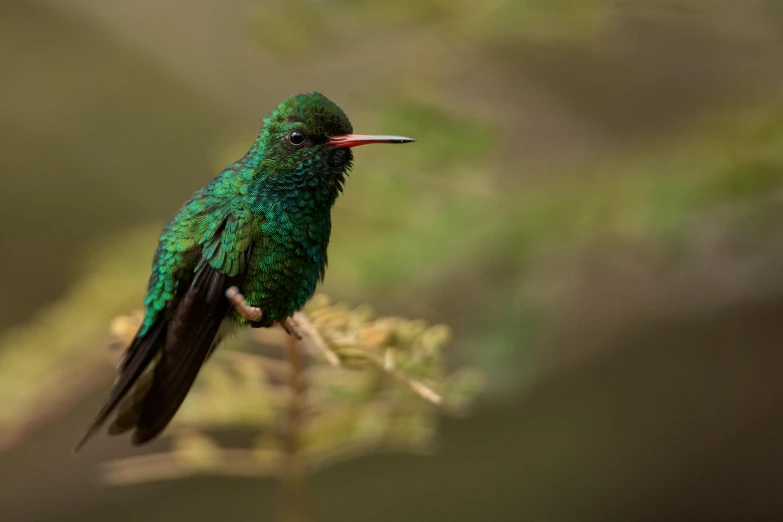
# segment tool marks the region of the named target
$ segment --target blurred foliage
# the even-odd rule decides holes
[[[783,143],[777,94],[766,92],[747,102],[739,98],[714,113],[682,112],[715,97],[729,63],[710,66],[710,50],[719,55],[724,46],[752,49],[774,38],[776,25],[769,14],[774,2],[755,0],[750,2],[658,0],[645,1],[601,0],[559,2],[494,0],[487,2],[424,0],[380,4],[357,0],[330,2],[299,0],[259,4],[248,29],[261,51],[285,63],[295,61],[329,62],[331,53],[356,49],[352,44],[372,38],[402,48],[385,81],[364,98],[361,110],[350,115],[356,127],[410,135],[420,141],[404,151],[384,149],[357,152],[357,169],[336,209],[327,292],[354,300],[401,303],[425,314],[471,318],[456,341],[460,360],[476,364],[492,375],[491,390],[502,394],[527,383],[538,334],[556,319],[550,306],[567,295],[586,249],[608,240],[641,259],[640,270],[659,269],[677,254],[687,254],[687,239],[699,234],[701,219],[730,205],[742,213],[764,213],[771,192],[780,189]],[[574,117],[594,118],[592,132],[609,131],[623,119],[615,145],[577,165],[547,155],[544,168],[527,174],[523,156],[537,155],[513,135],[527,115],[513,112],[523,105],[532,84],[551,90]],[[664,137],[618,138],[668,112],[680,124]],[[672,89],[672,102],[654,106],[637,121],[627,114],[629,105],[649,106],[648,93],[665,94]],[[653,50],[645,45],[645,38],[669,38],[692,51],[674,56],[664,41]],[[715,76],[714,87],[696,82],[693,94],[686,73],[692,68]],[[484,97],[497,92],[502,102],[477,98],[466,84],[481,84]],[[760,220],[734,215],[745,223],[760,225]],[[319,30],[301,30],[312,22]],[[676,98],[688,99],[684,108]]]
[[[338,288],[343,295],[381,294],[430,295],[444,286],[460,287],[459,299],[430,304],[439,311],[458,316],[480,309],[466,338],[458,339],[462,358],[475,362],[480,359],[485,370],[496,377],[491,384],[499,392],[524,384],[537,331],[546,324],[541,299],[549,303],[568,294],[570,287],[561,285],[554,295],[542,295],[538,288],[554,280],[569,281],[569,272],[578,271],[584,248],[608,239],[636,252],[656,252],[646,256],[640,270],[659,268],[660,263],[680,252],[699,231],[699,219],[732,206],[744,215],[763,213],[783,185],[783,114],[778,103],[768,102],[711,116],[682,130],[677,145],[662,142],[644,149],[631,148],[609,160],[584,165],[579,179],[565,172],[550,172],[548,180],[500,190],[497,167],[490,158],[493,148],[490,127],[455,123],[456,115],[441,115],[440,124],[429,127],[432,111],[377,111],[381,129],[396,129],[395,125],[407,120],[406,129],[417,127],[427,145],[415,151],[417,169],[393,160],[393,151],[377,151],[368,165],[363,160],[335,212],[335,228],[327,289]],[[516,277],[499,288],[486,266],[497,266]],[[447,138],[439,141],[427,132],[438,127]],[[478,149],[464,143],[472,139],[484,144]],[[494,288],[492,295],[483,297],[482,286]],[[498,346],[487,353],[475,347]],[[749,220],[746,224],[760,226],[762,220]]]
[[[568,294],[570,274],[578,270],[581,249],[606,237],[656,255],[633,259],[640,270],[653,267],[669,254],[678,254],[698,230],[699,218],[734,204],[747,229],[764,233],[764,212],[783,185],[783,111],[780,104],[768,103],[715,116],[691,127],[675,147],[662,144],[657,152],[631,150],[609,162],[584,167],[584,180],[568,178],[568,184],[542,183],[505,193],[493,188],[493,165],[485,161],[492,142],[490,127],[476,126],[474,134],[485,146],[471,149],[471,120],[432,108],[407,111],[383,108],[368,110],[384,130],[403,120],[418,128],[420,143],[409,147],[416,168],[391,160],[392,150],[379,148],[362,158],[334,214],[334,228],[326,290],[347,299],[381,295],[409,301],[420,312],[458,317],[480,310],[455,341],[454,364],[477,365],[489,376],[488,390],[498,394],[523,385],[533,370],[531,352],[537,345],[537,333],[553,319],[544,306]],[[0,338],[1,382],[8,398],[0,411],[8,444],[46,416],[53,384],[39,387],[39,382],[80,384],[84,366],[101,362],[95,348],[110,317],[140,301],[148,274],[150,257],[159,228],[158,224],[119,237],[92,251],[84,279],[64,299],[43,310],[28,326],[9,331]],[[497,289],[484,267],[506,262],[516,277]],[[439,302],[428,296],[446,286],[458,290],[464,297]],[[488,285],[496,289],[490,295],[480,289]],[[438,139],[438,127],[450,138]],[[432,176],[420,174],[424,164]],[[419,147],[426,138],[433,146]],[[563,179],[563,174],[554,172],[553,179]],[[597,177],[612,183],[593,183]],[[107,375],[96,374],[96,384]]]
[[[327,45],[348,45],[357,35],[369,32],[411,31],[424,27],[438,35],[462,46],[473,43],[498,43],[519,38],[523,35],[528,38],[551,38],[558,35],[570,38],[589,35],[599,28],[607,18],[610,8],[615,2],[611,0],[572,0],[556,3],[543,0],[488,0],[478,6],[474,0],[406,0],[380,4],[364,0],[343,0],[328,2],[313,0],[271,1],[261,5],[250,23],[250,32],[267,52],[272,52],[283,59],[303,56]]]
[[[544,384],[548,398],[569,389],[577,399],[533,401],[516,416],[462,423],[451,458],[461,477],[435,475],[425,502],[402,512],[425,519],[435,506],[457,506],[442,484],[462,484],[489,514],[528,479],[526,509],[545,504],[548,515],[559,500],[546,491],[582,491],[590,501],[559,504],[596,508],[585,520],[600,519],[609,503],[640,500],[633,481],[651,491],[668,488],[671,471],[700,466],[711,447],[731,460],[725,441],[747,440],[725,431],[734,405],[736,423],[769,431],[752,407],[731,397],[750,388],[762,365],[742,339],[734,371],[715,340],[661,346],[657,328],[608,347],[600,327],[624,327],[672,281],[686,283],[670,296],[700,294],[694,267],[710,274],[695,309],[723,306],[723,284],[738,292],[777,291],[757,265],[774,263],[783,207],[783,105],[780,94],[783,15],[780,0],[530,0],[446,1],[275,0],[250,3],[195,2],[185,11],[145,2],[5,3],[0,10],[0,41],[8,78],[0,84],[0,186],[9,196],[1,238],[5,324],[14,324],[39,307],[27,324],[0,335],[0,451],[10,447],[110,380],[105,326],[127,338],[139,317],[118,315],[139,306],[161,222],[197,187],[245,151],[262,115],[284,96],[298,90],[320,89],[346,109],[357,132],[402,133],[419,139],[413,146],[357,149],[356,168],[333,212],[333,236],[324,291],[343,302],[370,303],[383,314],[426,319],[377,318],[366,309],[314,301],[305,313],[327,347],[308,344],[301,388],[290,383],[289,345],[278,330],[248,331],[215,354],[164,439],[171,451],[108,464],[106,477],[119,483],[209,474],[281,476],[296,474],[295,454],[303,458],[305,475],[350,458],[381,451],[425,453],[437,442],[437,414],[464,412],[480,391],[506,396],[523,385]],[[6,497],[37,498],[60,519],[71,519],[58,500],[84,504],[77,475],[90,473],[82,460],[57,461],[39,447],[66,458],[68,435],[30,441],[29,450],[49,468],[41,480],[26,480],[42,462],[11,469]],[[626,359],[620,369],[542,383],[540,369],[554,358],[568,364],[594,347],[625,352],[593,363],[602,368],[640,352],[638,365]],[[197,481],[181,489],[188,498],[174,517],[198,518],[201,505],[220,503],[220,492]],[[394,502],[396,497],[357,499],[351,483],[338,482],[342,470],[331,475],[335,513],[346,514],[348,503]],[[716,329],[712,315],[703,327],[681,314],[678,333]],[[390,468],[369,459],[354,472],[384,475]],[[617,285],[643,281],[620,300],[629,309],[615,309]],[[711,411],[721,420],[699,437],[694,426]],[[694,381],[674,407],[675,375]],[[207,156],[240,135],[242,140],[210,165]],[[630,466],[605,467],[607,448]],[[75,256],[87,261],[67,292]],[[452,325],[454,340],[444,343],[438,322]],[[290,413],[301,408],[302,429],[291,430]],[[680,303],[668,297],[659,304],[674,316]],[[669,422],[635,422],[637,411]],[[693,441],[695,459],[683,458],[688,439]],[[257,515],[256,503],[230,507]],[[24,487],[40,489],[35,497],[18,494]],[[149,504],[132,502],[153,519]],[[694,347],[697,357],[676,360]],[[625,430],[621,418],[639,427]]]
[[[349,114],[357,130],[409,134],[419,143],[400,149],[357,150],[356,169],[333,213],[334,226],[325,291],[342,299],[400,310],[411,316],[452,323],[457,331],[449,363],[480,367],[488,376],[488,389],[501,394],[528,382],[539,333],[557,318],[549,304],[568,295],[586,250],[607,238],[635,253],[632,262],[643,270],[686,252],[704,219],[731,209],[746,231],[763,230],[765,213],[783,183],[783,106],[773,84],[749,101],[736,97],[712,113],[691,112],[665,136],[639,136],[577,163],[558,163],[558,147],[567,148],[569,135],[555,136],[555,151],[536,172],[525,172],[537,151],[513,131],[526,119],[534,129],[549,122],[534,120],[564,109],[575,122],[592,115],[593,90],[610,99],[622,96],[627,63],[617,58],[638,51],[636,36],[657,49],[670,26],[651,34],[615,31],[624,22],[640,19],[670,20],[693,32],[693,46],[676,57],[639,54],[642,87],[656,93],[667,87],[687,88],[692,77],[658,74],[677,57],[703,58],[712,33],[750,35],[774,44],[776,1],[593,0],[563,2],[492,0],[479,6],[474,2],[433,0],[390,2],[293,0],[258,4],[246,28],[260,51],[277,59],[284,67],[268,74],[284,74],[294,61],[327,67],[365,52],[368,65],[390,69],[360,95]],[[82,254],[91,259],[85,277],[64,299],[45,308],[26,326],[0,337],[0,392],[9,395],[0,410],[3,433],[15,433],[48,404],[53,383],[78,381],[72,375],[101,358],[94,349],[109,318],[140,301],[159,225],[128,232]],[[101,150],[96,171],[73,161],[73,175],[85,172],[82,184],[108,180],[101,169],[125,149],[135,151],[147,144],[147,121],[136,124],[132,148],[119,139],[97,144],[105,125],[72,125],[70,117],[50,119],[45,128],[66,125],[51,138],[52,145],[91,129],[88,138],[64,142],[75,158],[97,157],[79,144]],[[163,210],[186,196],[145,189],[164,173],[195,189],[191,171],[161,153],[162,168],[151,172],[131,199],[148,192]],[[557,94],[553,111],[532,115],[514,113],[530,94],[524,89],[539,84]],[[78,230],[94,221],[117,223],[116,196],[100,199],[80,224]],[[372,58],[380,46],[404,48],[399,63]],[[248,136],[214,165],[219,169],[246,150]],[[81,87],[80,78],[65,76],[34,84],[38,90],[65,80]],[[715,70],[722,70],[741,59],[723,56],[717,47]],[[102,106],[86,103],[78,115],[104,115]],[[194,110],[189,107],[166,114],[166,120],[179,121]],[[19,74],[12,93],[11,100],[29,90]],[[18,103],[9,103],[10,123],[22,121]],[[491,85],[487,91],[471,91],[463,86],[471,81]],[[168,154],[169,139],[151,139]],[[584,98],[567,99],[570,91],[587,93]],[[128,180],[134,174],[121,170],[116,179]],[[696,107],[707,94],[686,101]],[[600,125],[591,120],[590,132],[600,133]],[[9,136],[18,136],[17,128],[9,125]],[[66,153],[53,155],[61,165]]]
[[[136,256],[137,251],[150,251],[154,246],[154,236],[147,230],[122,236],[119,241],[109,242],[102,247],[94,249],[93,256],[85,268],[86,274],[68,296],[44,309],[31,321],[30,325],[9,330],[0,337],[0,396],[4,397],[0,409],[0,450],[16,443],[33,429],[65,411],[63,404],[78,401],[83,394],[99,384],[102,377],[109,377],[100,372],[98,367],[103,361],[103,354],[95,348],[105,339],[106,326],[113,316],[143,298],[144,282],[148,276],[149,263]]]
[[[464,414],[481,389],[483,378],[477,370],[467,367],[448,372],[442,352],[451,335],[447,327],[399,317],[374,317],[371,308],[331,304],[325,295],[317,295],[295,318],[306,337],[300,342],[279,328],[247,331],[216,352],[201,373],[179,413],[163,435],[171,440],[171,450],[113,461],[106,465],[106,478],[110,483],[121,484],[170,479],[203,474],[282,477],[289,488],[291,482],[304,481],[308,474],[344,460],[379,451],[426,453],[431,449],[436,435],[437,416],[441,413]],[[128,345],[142,319],[141,313],[116,318],[112,327],[118,346]],[[220,443],[220,432],[249,433],[251,444],[246,448]],[[301,506],[304,499],[298,498],[295,506]],[[279,356],[287,352],[288,360]],[[309,356],[305,362],[302,351]]]

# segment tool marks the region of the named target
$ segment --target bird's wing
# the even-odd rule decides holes
[[[167,426],[186,397],[199,371],[211,350],[221,324],[230,308],[230,304],[224,293],[227,279],[225,275],[208,265],[203,265],[195,274],[194,284],[190,285],[185,294],[178,302],[174,313],[167,325],[166,339],[151,376],[152,381],[141,405],[132,440],[134,444],[142,444],[154,438]]]
[[[134,429],[133,444],[141,444],[154,438],[166,427],[182,403],[213,346],[221,324],[231,306],[224,293],[232,280],[244,271],[249,254],[251,231],[241,216],[228,214],[217,220],[214,214],[190,213],[181,212],[167,227],[161,238],[161,245],[156,253],[147,299],[147,320],[128,349],[118,369],[118,376],[106,401],[76,448],[81,447],[119,405],[117,420],[109,430],[114,434]]]

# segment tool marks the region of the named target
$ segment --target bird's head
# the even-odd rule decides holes
[[[284,172],[301,171],[314,169],[318,171],[329,170],[318,174],[329,174],[342,176],[350,167],[353,158],[351,148],[356,146],[377,143],[408,143],[414,139],[398,136],[366,135],[355,135],[351,124],[348,118],[340,107],[320,93],[316,92],[292,96],[282,102],[264,121],[264,128],[260,137],[264,151],[261,168],[273,172]]]

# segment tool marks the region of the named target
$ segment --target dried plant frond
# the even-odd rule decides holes
[[[305,338],[299,342],[279,328],[249,330],[221,348],[204,368],[166,435],[172,441],[169,452],[114,461],[105,468],[107,481],[118,484],[171,479],[200,474],[253,476],[276,475],[285,478],[292,474],[311,473],[327,465],[377,451],[402,451],[426,455],[434,444],[439,413],[464,413],[483,386],[478,371],[466,367],[450,374],[444,365],[443,350],[451,335],[448,327],[400,317],[375,317],[371,308],[365,305],[353,308],[317,294],[295,318]],[[237,428],[258,430],[255,445],[246,449],[224,448],[218,441],[220,432]],[[115,318],[110,329],[117,343],[128,343],[141,321],[140,313]]]

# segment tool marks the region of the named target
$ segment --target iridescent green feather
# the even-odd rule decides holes
[[[226,289],[237,286],[249,306],[261,308],[262,318],[253,322],[256,328],[286,321],[309,300],[325,273],[331,225],[330,211],[342,188],[353,157],[349,147],[368,142],[366,137],[349,136],[353,128],[342,110],[321,93],[296,95],[284,101],[264,122],[263,130],[246,155],[219,174],[213,181],[193,195],[164,227],[154,259],[145,302],[145,317],[140,329],[123,356],[113,388],[77,448],[88,439],[116,408],[117,416],[109,431],[116,434],[132,430],[134,444],[145,444],[162,432],[180,407],[206,359],[221,341],[223,324],[228,317],[239,323],[246,322],[226,296]],[[410,138],[377,137],[373,142],[406,143]],[[345,145],[342,140],[352,140],[354,145]]]
[[[145,304],[145,319],[139,335],[143,336],[181,288],[182,280],[192,284],[195,270],[205,262],[223,274],[235,279],[250,305],[260,307],[269,321],[285,319],[305,304],[324,275],[327,262],[327,249],[331,228],[330,211],[340,191],[352,160],[350,149],[333,149],[322,143],[324,136],[348,134],[352,132],[350,122],[339,107],[319,93],[297,95],[284,101],[265,120],[262,132],[246,155],[223,171],[214,181],[194,194],[164,228],[155,256]],[[311,146],[292,149],[284,137],[294,129],[301,130],[314,141]],[[231,314],[236,322],[244,322],[244,318]]]

